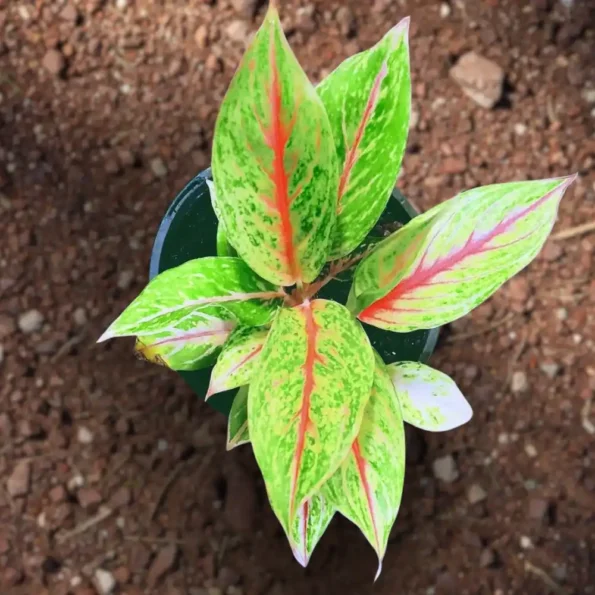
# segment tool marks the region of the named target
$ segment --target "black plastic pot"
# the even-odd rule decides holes
[[[206,179],[211,179],[211,170],[207,169],[198,175],[186,185],[169,207],[159,227],[152,251],[149,274],[151,279],[163,271],[195,258],[216,255],[217,219],[213,211]],[[364,325],[372,344],[386,362],[403,361],[427,361],[434,349],[438,335],[438,329],[425,330],[408,333],[393,333]],[[399,191],[395,189],[381,218],[369,237],[370,241],[383,236],[383,230],[398,223],[405,224],[418,214]],[[349,292],[351,272],[347,271],[335,281],[331,282],[322,289],[318,296],[345,304]],[[208,387],[211,368],[179,373],[199,397],[204,398]],[[208,401],[214,408],[227,415],[236,392],[234,390],[212,396]]]

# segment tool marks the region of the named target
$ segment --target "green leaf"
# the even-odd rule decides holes
[[[491,185],[464,192],[418,217],[380,243],[362,261],[356,271],[348,306],[364,322],[388,330],[403,332],[440,326],[464,316],[494,293],[503,283],[529,264],[541,249],[555,222],[559,203],[565,191],[576,177]]]
[[[249,393],[248,386],[241,386],[234,398],[231,408],[228,421],[227,442],[227,451],[231,450],[236,447],[245,444],[249,442],[249,438],[247,409],[248,395]]]
[[[314,280],[326,260],[328,245],[335,218],[335,204],[333,200],[338,182],[338,164],[329,122],[323,105],[292,52],[283,33],[276,9],[270,8],[261,27],[249,47],[223,101],[216,124],[213,146],[212,170],[217,192],[217,206],[230,242],[253,270],[273,283],[289,286],[301,281],[308,282]]]
[[[189,261],[175,268],[165,271],[153,279],[141,293],[103,334],[98,341],[125,336],[134,336],[138,338],[137,349],[142,357],[178,370],[191,370],[210,365],[219,348],[238,324],[261,325],[268,323],[281,303],[284,294],[267,282],[256,276],[241,259],[210,257]]]
[[[471,407],[453,380],[445,374],[430,367],[417,362],[398,362],[386,366],[397,394],[403,415],[404,421],[414,426],[427,431],[440,432],[456,428],[468,422],[472,416],[472,411]]]
[[[335,509],[328,500],[322,493],[316,493],[309,499],[304,502],[299,508],[291,528],[289,539],[294,556],[299,563],[305,568],[315,547],[327,528],[335,513]]]
[[[390,532],[399,510],[404,482],[405,466],[405,437],[403,420],[395,390],[382,360],[376,355],[375,374],[372,391],[357,438],[353,442],[346,458],[338,470],[324,486],[323,491],[338,511],[358,526],[378,555],[379,563],[376,579],[380,574]]]
[[[373,352],[364,331],[343,305],[324,300],[315,300],[294,308],[278,310],[250,387],[248,410],[249,428],[255,456],[264,478],[270,503],[287,534],[302,504],[316,493],[345,457],[358,431],[373,378]]]
[[[244,385],[248,385],[251,381],[253,372],[257,363],[268,333],[268,329],[255,327],[244,327],[235,330],[224,345],[211,374],[210,385],[206,396],[207,400],[211,395]]]
[[[383,39],[373,47],[346,60],[316,88],[329,116],[340,164],[340,176],[337,198],[338,215],[328,260],[342,257],[356,249],[382,214],[396,181],[405,149],[409,127],[411,96],[408,36],[409,18],[405,18],[385,35]]]

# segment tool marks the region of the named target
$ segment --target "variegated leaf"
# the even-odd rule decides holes
[[[337,468],[346,455],[357,433],[369,395],[373,374],[373,353],[367,337],[359,324],[342,305],[330,301],[316,300],[291,309],[281,309],[274,321],[250,387],[248,414],[251,441],[257,461],[263,475],[272,507],[287,534],[303,502],[310,498]]]
[[[295,518],[291,527],[291,531],[289,537],[290,544],[295,558],[305,568],[315,547],[327,528],[335,513],[335,509],[328,500],[322,493],[316,493],[299,507]]]
[[[234,331],[223,347],[212,372],[210,383],[206,398],[214,394],[251,383],[252,375],[268,334],[268,329],[256,327],[243,327]]]
[[[410,115],[411,93],[408,38],[409,18],[405,18],[373,47],[346,60],[318,86],[317,91],[326,108],[332,128],[340,164],[340,175],[337,198],[337,222],[332,237],[329,260],[342,257],[356,249],[375,224],[385,207],[396,182],[406,144]]]
[[[225,228],[224,222],[222,221],[219,208],[217,204],[216,192],[214,182],[208,179],[204,179],[208,187],[211,200],[212,207],[218,220],[216,243],[217,255],[222,257],[231,256],[237,256],[237,253],[229,241]]]
[[[530,263],[542,247],[555,221],[559,203],[565,191],[576,177],[491,185],[464,192],[418,217],[383,241],[361,262],[356,271],[348,306],[364,322],[388,330],[403,332],[436,327],[462,317],[494,293],[503,283]]]
[[[326,260],[329,239],[335,218],[335,195],[338,182],[338,165],[330,125],[323,105],[292,52],[284,36],[276,9],[271,7],[248,49],[223,101],[216,124],[213,146],[212,168],[217,191],[217,207],[230,241],[241,257],[262,277],[274,283],[289,286],[301,281],[310,282],[315,278]]]
[[[405,466],[405,437],[403,420],[397,396],[389,375],[380,357],[376,354],[375,375],[371,394],[358,435],[353,443],[346,459],[324,487],[323,491],[338,511],[357,525],[375,550],[380,560],[376,578],[380,574],[390,532],[399,510],[404,482]]]
[[[249,442],[249,436],[247,410],[248,395],[249,393],[248,386],[241,386],[233,400],[228,420],[227,443],[227,451],[231,450],[236,447],[245,444]]]
[[[259,325],[268,323],[281,303],[284,293],[259,277],[239,258],[224,258],[210,257],[189,261],[178,267],[165,271],[153,279],[141,293],[103,334],[99,341],[125,336],[134,336],[138,337],[137,350],[142,357],[178,370],[191,370],[210,365],[219,348],[238,324]]]
[[[400,403],[404,421],[414,426],[427,431],[439,432],[454,429],[468,422],[472,416],[472,411],[471,407],[453,380],[445,374],[426,365],[416,362],[398,362],[386,366],[396,391]]]

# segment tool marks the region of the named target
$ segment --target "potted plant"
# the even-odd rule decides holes
[[[445,431],[469,421],[472,410],[452,379],[422,363],[433,347],[437,327],[466,315],[533,259],[543,245],[555,221],[560,199],[575,177],[498,184],[466,191],[417,217],[398,196],[390,200],[406,144],[410,110],[408,19],[401,21],[372,48],[346,60],[315,89],[302,71],[284,36],[275,6],[271,6],[232,80],[218,116],[213,144],[212,175],[205,171],[186,187],[166,216],[156,240],[151,267],[152,280],[99,340],[135,335],[137,352],[147,359],[189,374],[212,366],[206,397],[235,389],[229,415],[228,449],[250,441],[265,481],[269,501],[286,534],[296,559],[304,566],[336,511],[355,523],[374,548],[381,563],[401,499],[405,466],[404,422],[429,431]],[[369,329],[398,341],[377,342]],[[403,338],[414,340],[414,349],[407,351]]]

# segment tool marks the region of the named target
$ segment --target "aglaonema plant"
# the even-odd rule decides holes
[[[439,327],[467,314],[537,256],[555,222],[559,201],[574,177],[497,184],[463,192],[419,216],[381,241],[369,244],[365,240],[385,208],[395,184],[406,145],[411,103],[408,33],[409,19],[403,20],[370,49],[349,58],[315,88],[307,78],[284,37],[276,8],[272,5],[245,54],[220,108],[213,144],[211,198],[219,223],[217,256],[196,259],[156,276],[99,340],[135,335],[139,354],[176,370],[193,370],[214,365],[208,395],[239,387],[229,416],[228,449],[250,442],[264,478],[269,501],[285,532],[296,559],[305,567],[315,546],[337,511],[357,525],[375,550],[381,564],[401,500],[405,468],[404,422],[428,431],[446,431],[466,423],[472,416],[471,408],[451,378],[423,364],[409,361],[384,362],[372,347],[361,322],[396,333]],[[315,297],[331,277],[348,268],[353,274],[347,305]]]

